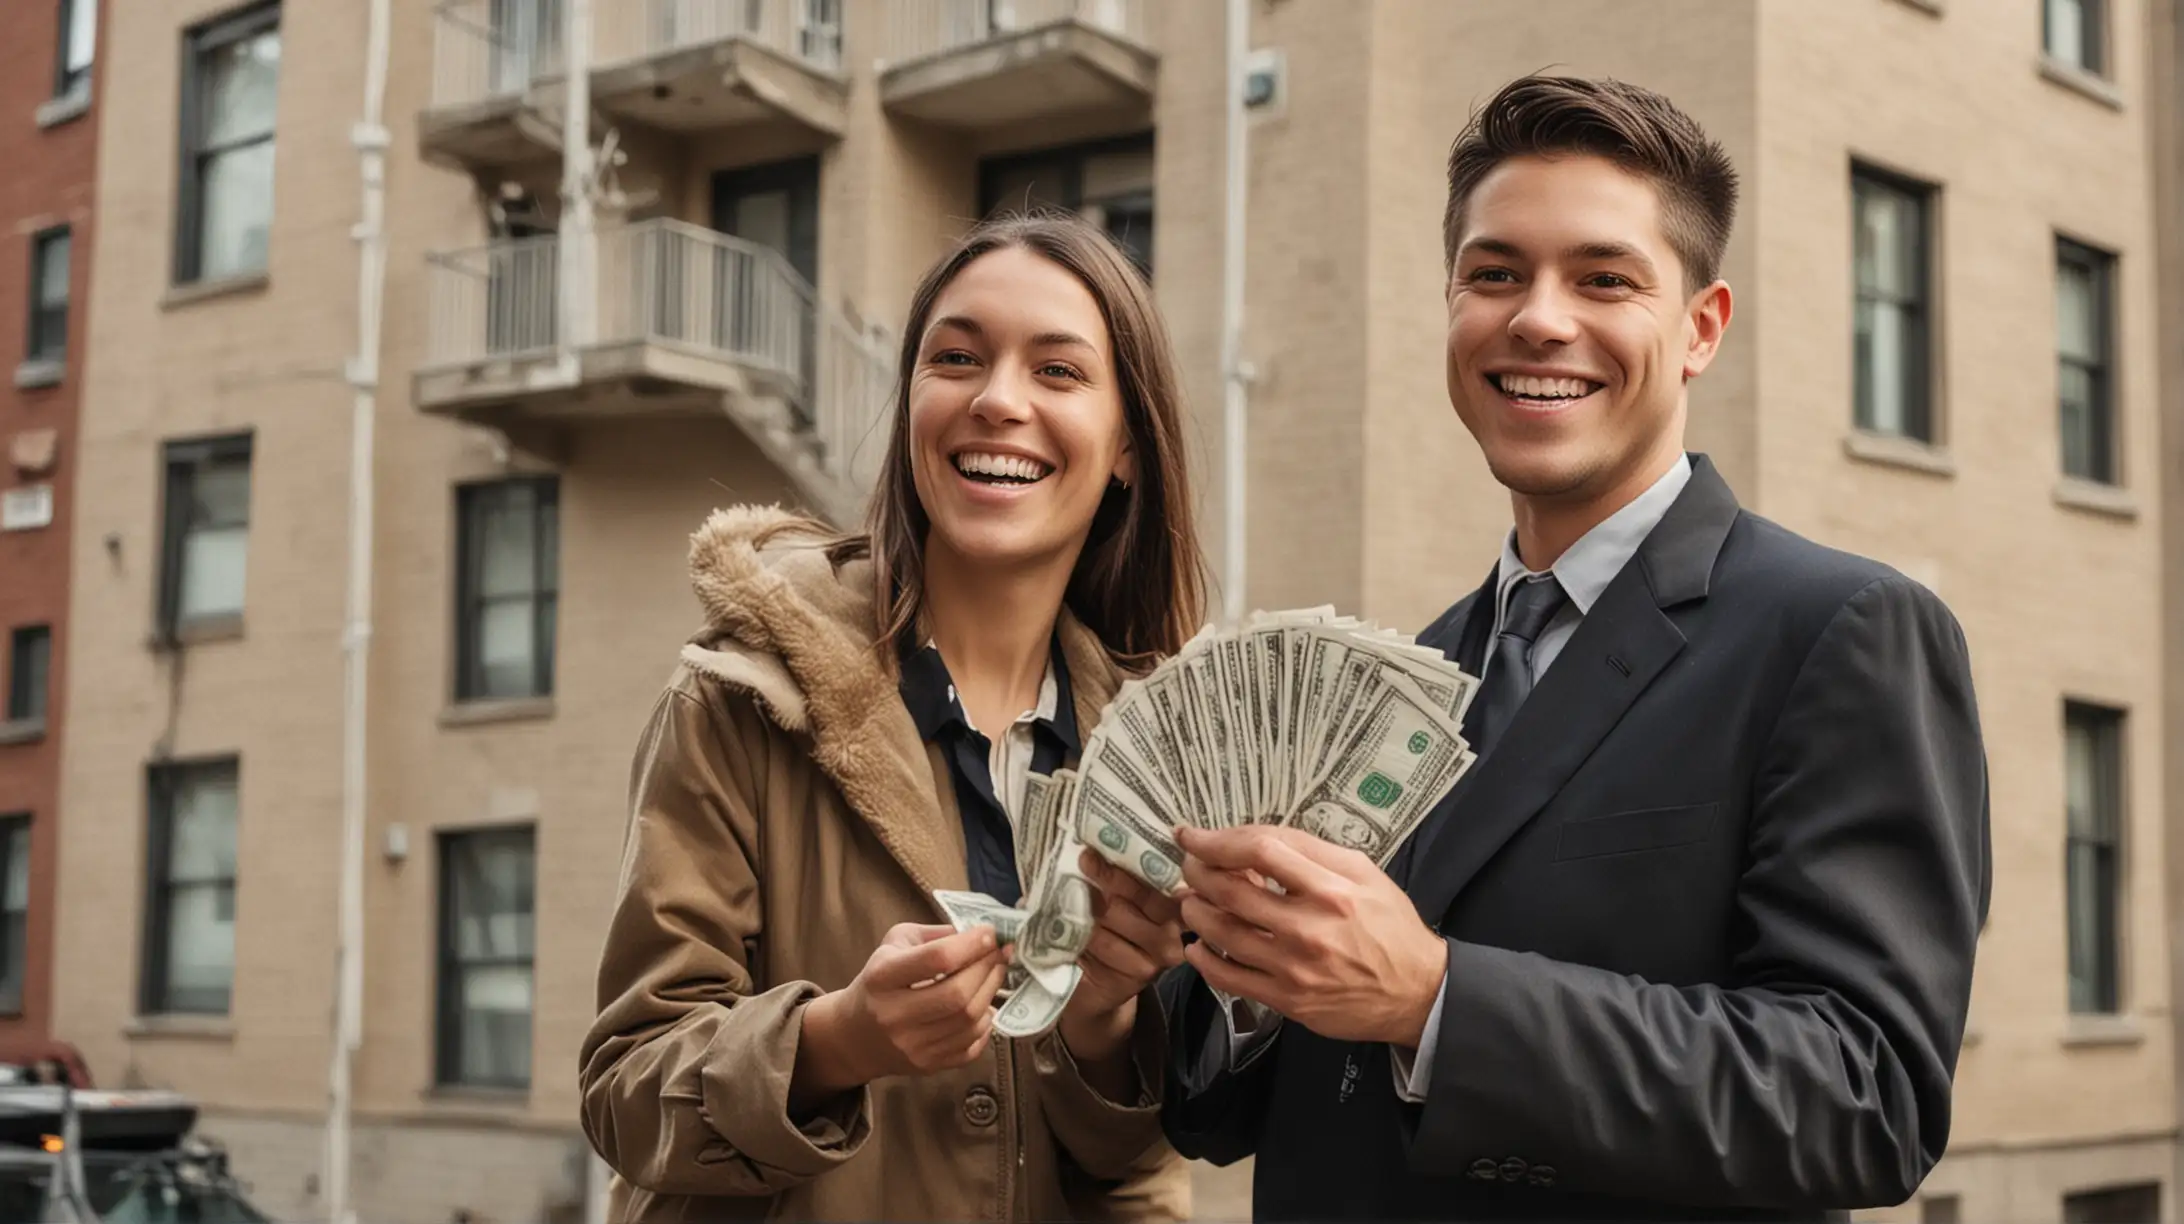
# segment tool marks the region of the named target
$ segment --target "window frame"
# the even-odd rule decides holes
[[[462,1020],[465,1004],[460,987],[464,969],[522,967],[532,975],[532,1003],[528,1013],[533,1037],[532,1061],[536,1056],[538,828],[534,821],[440,828],[435,834],[436,874],[434,1045],[434,1084],[444,1088],[528,1091],[531,1085],[530,1068],[524,1067],[519,1081],[468,1079],[463,1074]],[[533,910],[532,946],[530,956],[466,960],[461,957],[456,920],[455,873],[458,847],[519,839],[527,844],[531,859]]]
[[[35,821],[32,811],[0,811],[0,981],[4,981],[9,969],[8,958],[12,951],[6,938],[5,882],[12,873],[12,856],[16,833],[21,832],[23,839],[22,851],[27,859],[34,856]],[[26,1011],[25,997],[28,992],[29,918],[34,908],[30,894],[36,887],[36,874],[27,869],[23,911],[24,937],[20,951],[24,964],[18,967],[21,992],[12,1002],[0,992],[0,1017],[22,1017]]]
[[[2092,406],[2093,472],[2071,471],[2066,448],[2058,457],[2060,470],[2067,476],[2109,486],[2122,485],[2121,452],[2119,441],[2120,408],[2116,373],[2119,351],[2117,342],[2118,320],[2117,294],[2119,258],[2114,252],[2060,234],[2056,236],[2056,274],[2059,280],[2066,264],[2090,271],[2094,281],[2096,317],[2093,321],[2098,351],[2097,364],[2091,366],[2061,353],[2060,334],[2061,319],[2057,318],[2057,409],[2059,445],[2062,425],[2061,369],[2076,364],[2093,375],[2096,394]]]
[[[183,549],[191,526],[188,513],[196,477],[205,467],[238,462],[244,466],[254,490],[254,431],[166,442],[163,451],[160,571],[155,612],[155,638],[162,644],[173,646],[187,630],[205,625],[222,625],[241,618],[242,606],[234,613],[182,620],[181,607]],[[251,519],[247,507],[243,526],[247,536]],[[247,573],[243,607],[247,607]]]
[[[0,712],[0,723],[43,726],[49,718],[53,636],[51,623],[17,625],[9,633],[6,705]],[[43,641],[44,647],[43,669],[39,676],[35,715],[28,712],[30,694],[24,674],[27,648],[31,643]]]
[[[69,324],[73,305],[72,287],[75,259],[72,228],[68,223],[37,230],[31,235],[26,304],[25,362],[64,362],[67,356]],[[51,309],[44,299],[46,295],[45,258],[48,248],[55,243],[65,244],[68,264],[60,289],[59,316],[57,321],[47,317]],[[51,326],[59,333],[56,339],[44,333]]]
[[[510,700],[543,700],[553,697],[558,627],[559,561],[559,476],[552,474],[535,474],[464,483],[456,486],[456,575],[454,700],[457,704]],[[485,597],[482,593],[484,551],[473,525],[475,516],[482,513],[487,498],[525,484],[536,490],[532,507],[533,587],[530,594],[533,641],[531,691],[506,696],[486,693],[481,658]],[[548,513],[553,517],[553,555],[546,554],[546,533],[541,528]]]
[[[1851,166],[1850,219],[1851,340],[1852,420],[1854,428],[1868,436],[1894,438],[1936,448],[1945,442],[1940,410],[1939,247],[1939,185],[1854,158]],[[1916,346],[1910,357],[1904,429],[1900,432],[1883,431],[1871,418],[1873,410],[1857,364],[1857,316],[1860,306],[1869,299],[1904,306],[1908,303],[1867,293],[1858,276],[1864,197],[1871,190],[1909,199],[1917,208],[1916,287],[1908,305],[1914,312]]]
[[[1009,203],[998,197],[998,182],[1027,168],[1054,167],[1061,171],[1063,199],[1046,203],[1078,215],[1085,207],[1084,169],[1087,162],[1103,155],[1142,151],[1155,159],[1155,186],[1138,193],[1115,197],[1111,204],[1141,204],[1155,235],[1158,231],[1157,160],[1158,132],[1150,130],[1119,136],[1059,145],[983,158],[978,165],[978,217],[989,218]],[[1152,247],[1148,243],[1146,261],[1138,270],[1149,283],[1153,280]],[[1132,253],[1120,238],[1110,235],[1110,240],[1128,254]]]
[[[236,822],[239,841],[242,808],[240,756],[223,756],[173,759],[151,763],[146,770],[146,845],[142,939],[138,989],[139,1015],[232,1015],[236,974],[232,969],[224,1004],[217,1009],[173,1005],[168,959],[174,887],[171,865],[175,804],[184,776],[225,773],[231,780],[236,798]],[[228,889],[231,908],[239,907],[239,845],[236,863],[226,878],[194,882]]]
[[[2069,699],[2064,706],[2064,901],[2067,1005],[2070,1015],[2118,1015],[2124,1009],[2127,899],[2127,777],[2125,740],[2129,716],[2122,708]],[[2081,851],[2093,855],[2094,886],[2105,894],[2096,898],[2093,964],[2083,971],[2092,977],[2092,998],[2081,1008],[2075,987],[2082,974],[2075,920],[2075,870]],[[2071,808],[2071,736],[2083,724],[2095,737],[2095,768],[2102,775],[2093,779],[2095,811],[2088,816],[2093,828],[2082,834]]]
[[[278,117],[264,136],[207,148],[202,132],[206,114],[207,75],[203,67],[210,53],[269,31],[280,32],[283,0],[264,0],[213,18],[187,30],[182,41],[181,94],[178,100],[178,176],[173,282],[178,287],[202,282],[204,194],[204,168],[211,158],[260,143],[272,143],[277,139]],[[265,267],[234,273],[238,276],[263,275]]]
[[[2085,23],[2084,37],[2085,59],[2075,60],[2061,58],[2054,50],[2054,30],[2052,22],[2053,0],[2040,0],[2042,54],[2051,61],[2102,80],[2110,79],[2108,39],[2110,16],[2107,0],[2068,0],[2077,5]]]
[[[53,99],[65,99],[77,96],[89,96],[97,60],[97,38],[99,18],[98,0],[58,0],[57,8],[59,17],[56,38]],[[73,45],[74,20],[77,12],[88,10],[91,14],[91,47],[88,59],[81,69],[72,68],[69,61]]]

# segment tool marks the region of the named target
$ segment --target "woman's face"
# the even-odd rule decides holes
[[[938,296],[918,348],[909,390],[910,451],[916,492],[932,526],[928,547],[982,567],[1075,563],[1111,479],[1132,480],[1134,468],[1110,337],[1093,294],[1068,270],[1025,248],[1004,248],[983,254],[964,267]]]

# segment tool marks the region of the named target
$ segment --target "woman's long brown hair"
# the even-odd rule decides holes
[[[923,547],[931,524],[915,490],[908,422],[910,388],[922,342],[938,297],[966,266],[991,251],[1020,247],[1069,271],[1094,297],[1108,329],[1127,431],[1137,459],[1136,479],[1126,488],[1111,482],[1067,586],[1065,605],[1125,667],[1142,668],[1177,651],[1199,627],[1205,607],[1204,560],[1196,534],[1181,425],[1182,401],[1172,346],[1148,285],[1127,256],[1101,231],[1072,213],[1040,212],[999,216],[979,225],[924,276],[915,293],[904,331],[892,401],[892,431],[882,471],[868,508],[865,535],[838,538],[829,549],[836,562],[872,555],[882,664],[892,670],[899,649],[915,648],[924,591]]]

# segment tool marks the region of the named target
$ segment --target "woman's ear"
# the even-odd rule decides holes
[[[1118,455],[1112,476],[1114,480],[1127,488],[1137,482],[1137,459],[1135,449],[1130,439],[1126,435],[1121,452]]]

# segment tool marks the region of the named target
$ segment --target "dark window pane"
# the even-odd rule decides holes
[[[442,1081],[520,1087],[528,1084],[531,1058],[535,893],[535,851],[532,831],[526,828],[445,835],[442,840],[440,1071]]]
[[[0,820],[0,1014],[18,1014],[22,1011],[30,883],[31,824],[28,816],[12,816]]]
[[[2096,74],[2105,71],[2104,0],[2044,0],[2044,35],[2046,52],[2054,59]]]
[[[2062,1218],[2065,1224],[2158,1224],[2161,1218],[2160,1187],[2158,1183],[2145,1183],[2069,1193],[2064,1196]]]
[[[2070,476],[2107,483],[2116,479],[2113,385],[2111,375],[2113,257],[2065,240],[2058,244],[2056,303],[2058,366],[2058,412],[2063,472]]]
[[[34,360],[60,360],[66,353],[70,293],[71,233],[63,229],[40,235],[34,242],[30,304],[30,325],[28,356]]]
[[[558,576],[558,495],[552,480],[528,478],[463,488],[458,494],[460,591],[457,698],[492,699],[542,696],[552,692],[553,598]]]
[[[32,626],[15,630],[11,640],[6,717],[8,721],[42,721],[47,713],[50,670],[51,635],[48,626]]]
[[[1104,231],[1150,277],[1154,220],[1154,145],[1150,136],[1121,141],[1055,149],[988,160],[981,172],[981,209],[986,215],[1054,208],[1079,214]]]
[[[226,1013],[230,1008],[234,969],[238,772],[233,760],[157,767],[153,770],[153,824],[145,1006],[155,1012]]]
[[[1927,353],[1930,340],[1926,291],[1928,262],[1926,200],[1923,194],[1873,176],[1854,177],[1854,416],[1859,428],[1886,435],[1932,440],[1927,407],[1930,390]]]
[[[2075,703],[2066,706],[2065,732],[2066,814],[2066,908],[2069,1002],[2073,1013],[2113,1013],[2120,1008],[2121,834],[2121,714]]]
[[[181,238],[177,248],[177,279],[184,281],[251,274],[266,269],[274,198],[274,138],[281,49],[278,6],[268,6],[194,32],[188,79],[184,84]]]

